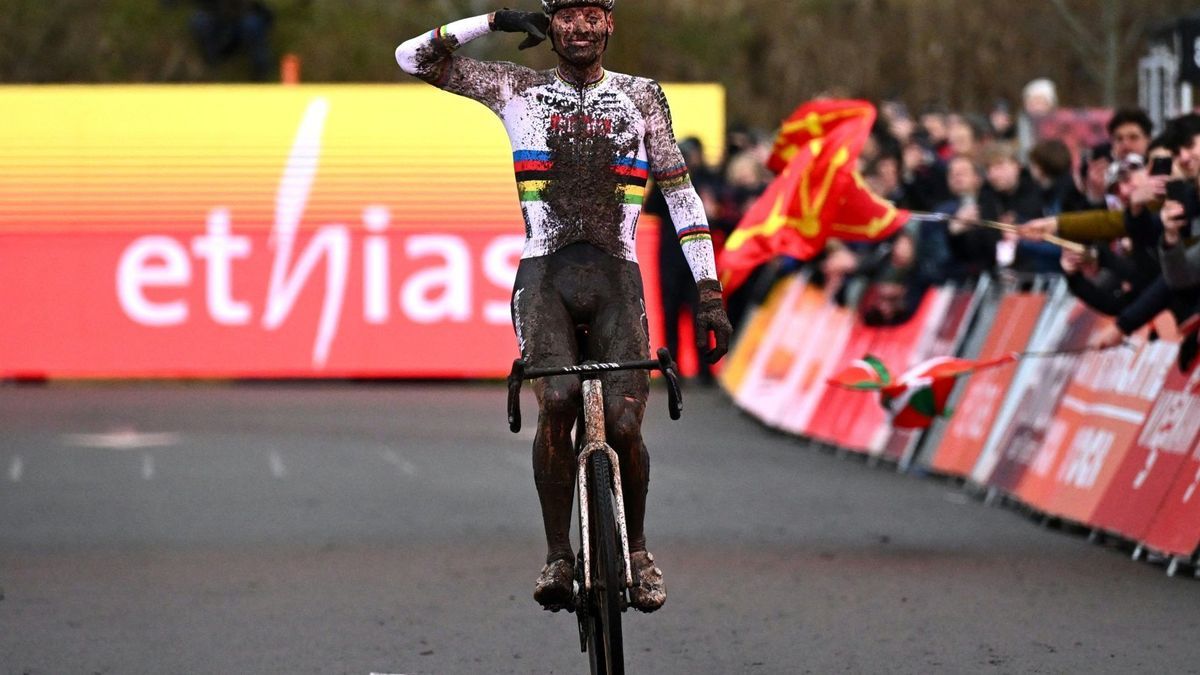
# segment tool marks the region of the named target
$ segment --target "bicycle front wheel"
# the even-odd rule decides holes
[[[625,598],[623,557],[615,515],[609,457],[604,453],[597,452],[590,458],[588,479],[590,532],[592,590],[590,596],[591,629],[587,637],[592,675],[623,675],[624,671],[621,619]]]

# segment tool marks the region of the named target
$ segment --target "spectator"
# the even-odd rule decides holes
[[[1107,129],[1112,147],[1112,156],[1114,160],[1120,161],[1131,155],[1146,157],[1152,134],[1152,123],[1146,112],[1139,108],[1123,108],[1115,112],[1107,125]]]
[[[992,256],[986,255],[978,258],[968,255],[961,257],[964,250],[955,248],[951,237],[962,237],[976,220],[980,219],[978,196],[983,183],[982,173],[977,165],[968,157],[954,157],[947,166],[947,188],[952,197],[942,202],[932,210],[936,213],[952,217],[950,224],[920,222],[920,236],[918,240],[918,251],[924,265],[927,258],[930,264],[943,268],[946,281],[961,281],[973,275],[986,271],[992,264]]]
[[[1008,102],[1004,100],[998,100],[989,113],[988,119],[994,138],[1004,142],[1016,142],[1017,131]]]
[[[1077,210],[1087,210],[1117,208],[1122,208],[1115,199],[1109,200],[1109,188],[1108,175],[1111,164],[1111,144],[1106,142],[1097,145],[1085,151],[1081,156],[1080,171],[1080,190],[1085,207]]]
[[[930,106],[923,111],[919,119],[919,135],[922,136],[929,149],[941,160],[948,160],[952,155],[948,144],[947,113],[942,107]]]
[[[1164,278],[1170,288],[1181,291],[1190,290],[1200,290],[1200,233],[1195,225],[1196,218],[1187,219],[1187,206],[1178,202],[1169,202],[1163,207],[1162,216],[1164,229],[1160,250]],[[1194,241],[1190,245],[1184,240],[1189,237]]]
[[[901,206],[919,211],[934,211],[936,207],[952,197],[947,187],[946,166],[936,155],[914,137],[904,144],[902,151],[902,167],[905,199]]]
[[[1183,177],[1177,181],[1180,186],[1191,186],[1191,190],[1180,190],[1164,203],[1161,213],[1163,232],[1160,249],[1164,277],[1171,288],[1182,291],[1190,289],[1195,293],[1200,283],[1200,195],[1200,125],[1186,119],[1180,121],[1179,131],[1190,135],[1189,139],[1179,138],[1177,169],[1181,171]]]
[[[1057,91],[1053,82],[1049,79],[1041,78],[1029,82],[1023,90],[1022,99],[1022,111],[1018,119],[1017,128],[1017,137],[1019,145],[1019,156],[1023,162],[1028,153],[1039,139],[1039,127],[1042,121],[1053,113],[1058,105]]]
[[[1088,208],[1087,200],[1077,188],[1072,175],[1072,159],[1070,151],[1064,143],[1058,140],[1046,140],[1035,144],[1030,153],[1030,173],[1039,190],[1042,210],[1040,215],[1045,216],[1057,215],[1064,212],[1084,210]]]
[[[979,197],[981,219],[1014,225],[1042,216],[1042,207],[1037,187],[1023,170],[1012,147],[1004,144],[990,145],[984,157],[986,180]]]
[[[1162,213],[1164,229],[1160,252],[1165,284],[1176,294],[1192,298],[1191,302],[1183,300],[1183,306],[1178,318],[1183,322],[1195,322],[1200,311],[1200,228],[1196,228],[1196,219],[1189,221],[1186,217],[1187,206],[1176,202],[1169,202],[1164,205]],[[1193,329],[1185,337],[1180,349],[1179,364],[1181,371],[1188,372],[1194,364],[1200,348],[1197,331]],[[1190,234],[1193,243],[1185,244],[1184,238]]]
[[[907,144],[912,138],[916,129],[916,125],[909,114],[907,107],[900,101],[884,101],[880,106],[880,116],[887,126],[888,132],[902,145]]]
[[[950,120],[948,127],[948,143],[952,156],[964,156],[976,160],[980,159],[984,131],[981,124],[967,116],[955,115]]]
[[[973,272],[978,273],[1010,268],[1014,272],[1034,274],[1059,273],[1061,249],[1041,241],[1023,241],[1013,232],[1002,232],[989,227],[977,227],[956,218],[950,228],[950,246],[957,259]],[[1003,144],[994,144],[986,154],[986,181],[980,191],[978,211],[982,220],[1014,225],[1022,223],[1039,216],[1042,208],[1037,188],[1030,177],[1024,175],[1011,147]]]
[[[983,183],[983,178],[977,165],[968,157],[956,157],[950,160],[947,169],[947,187],[953,198],[941,203],[934,211],[971,221],[980,219],[978,204],[979,192]]]
[[[682,317],[693,317],[699,306],[699,297],[690,268],[679,241],[666,199],[661,191],[656,188],[650,192],[645,205],[645,212],[658,218],[660,224],[658,253],[660,292],[663,311],[663,326],[666,346],[673,355],[678,355],[680,339],[679,325]],[[717,195],[719,189],[705,163],[702,142],[695,138],[687,138],[679,146],[698,193],[708,213],[710,223],[714,221],[719,209]],[[700,358],[698,376],[702,384],[711,385],[714,381],[709,364]]]
[[[918,251],[912,232],[905,230],[887,241],[868,247],[853,248],[836,242],[821,266],[821,271],[828,283],[841,284],[837,295],[844,303],[850,285],[846,279],[859,279],[867,284],[857,305],[858,311],[865,324],[873,326],[884,326],[900,324],[908,320],[916,310],[932,281],[924,278],[917,264]]]

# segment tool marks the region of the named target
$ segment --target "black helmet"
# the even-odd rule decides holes
[[[610,12],[614,10],[615,6],[615,0],[542,0],[542,6],[543,12],[547,15],[552,15],[559,10],[574,7],[580,7],[587,6],[598,7]]]

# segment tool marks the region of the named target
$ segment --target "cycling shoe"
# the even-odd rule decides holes
[[[545,610],[555,612],[572,607],[573,597],[574,560],[568,557],[553,560],[545,565],[537,580],[534,593],[534,598]]]
[[[634,585],[630,592],[630,605],[640,611],[649,613],[661,608],[666,599],[666,591],[662,571],[659,567],[655,566],[653,555],[645,551],[639,551],[631,554],[631,563],[633,570]]]

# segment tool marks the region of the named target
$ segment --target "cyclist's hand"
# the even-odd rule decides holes
[[[710,363],[716,363],[727,353],[733,330],[724,308],[722,287],[716,279],[705,279],[698,283],[700,301],[696,316],[696,340],[699,353]],[[715,338],[715,347],[709,348],[709,337],[710,331]]]
[[[505,32],[526,33],[527,37],[518,47],[522,50],[537,46],[547,38],[546,33],[550,25],[549,17],[539,12],[528,12],[504,9],[493,13],[492,26],[494,30]]]

